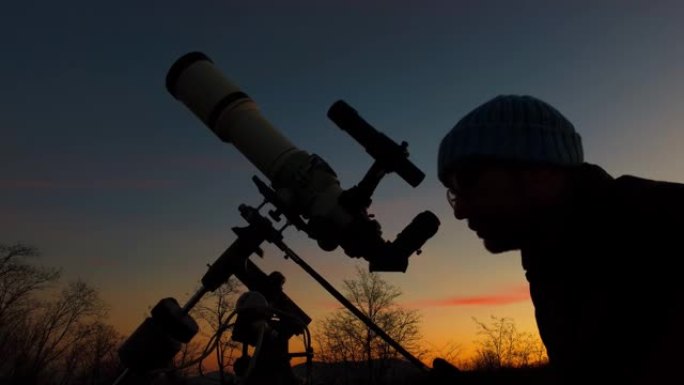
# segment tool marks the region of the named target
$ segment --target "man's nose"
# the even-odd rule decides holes
[[[459,208],[459,204],[454,207],[454,215],[456,219],[461,220],[467,219],[468,216],[462,208]]]
[[[467,219],[470,214],[470,208],[468,203],[466,199],[461,196],[456,196],[453,201],[453,210],[455,218],[459,220]]]

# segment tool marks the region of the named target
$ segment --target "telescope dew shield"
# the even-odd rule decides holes
[[[182,102],[224,142],[232,143],[239,151],[265,175],[273,180],[280,164],[284,163],[289,155],[301,151],[282,135],[261,115],[255,102],[237,86],[223,76],[210,59],[201,52],[191,52],[178,59],[171,67],[166,78],[166,88],[174,97]]]

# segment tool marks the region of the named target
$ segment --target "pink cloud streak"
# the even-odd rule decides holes
[[[91,180],[77,180],[65,181],[38,179],[17,179],[15,180],[0,180],[0,188],[5,189],[34,190],[74,189],[112,189],[135,190],[147,190],[171,187],[178,183],[170,180],[156,179],[113,179]]]
[[[479,295],[463,296],[455,296],[438,299],[426,299],[400,303],[401,306],[417,309],[422,308],[449,307],[464,306],[492,306],[513,304],[527,301],[530,299],[528,287],[525,285],[504,289],[497,293]],[[318,306],[329,311],[337,310],[343,307],[340,303],[332,301],[321,301]]]
[[[414,301],[405,305],[412,307],[418,308],[435,307],[473,306],[487,306],[504,305],[528,301],[530,298],[527,286],[521,286],[497,293],[468,296],[454,296],[440,299],[430,300],[432,299]]]

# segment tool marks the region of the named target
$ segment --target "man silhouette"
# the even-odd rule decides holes
[[[677,366],[684,356],[684,278],[677,267],[684,254],[681,250],[684,212],[684,185],[626,176],[614,178],[598,166],[584,162],[581,138],[569,121],[552,106],[531,96],[503,95],[486,102],[463,117],[441,141],[438,158],[438,174],[457,219],[467,221],[469,227],[483,240],[485,248],[493,253],[520,250],[541,337],[547,349],[550,365],[560,383],[577,383],[596,380],[619,384],[660,383],[678,371]]]

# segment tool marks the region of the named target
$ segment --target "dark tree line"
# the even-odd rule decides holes
[[[59,270],[42,266],[35,262],[40,253],[35,248],[21,244],[0,244],[0,384],[45,385],[110,385],[122,369],[116,352],[123,339],[107,321],[106,307],[95,289],[81,281],[61,283]],[[331,378],[332,383],[396,383],[402,376],[401,372],[391,375],[390,370],[402,357],[347,310],[340,309],[318,322],[316,338],[319,342],[315,360],[337,365],[341,372]],[[488,323],[475,319],[479,337],[475,357],[460,360],[460,346],[450,346],[440,355],[463,369],[481,371],[535,366],[546,361],[544,346],[536,335],[518,331],[512,318],[492,317]],[[344,293],[357,307],[406,348],[419,357],[433,356],[422,345],[420,334],[420,316],[416,311],[402,308],[395,302],[402,292],[377,275],[358,268],[356,279],[344,280]],[[235,300],[242,290],[234,279],[203,299],[194,310],[193,315],[200,323],[203,337],[198,336],[176,356],[175,365],[179,370],[166,376],[167,382],[184,383],[184,379],[202,373],[198,358],[204,351],[204,341],[214,333],[235,307]],[[230,383],[233,362],[239,354],[239,347],[232,341],[229,329],[219,340],[207,361],[217,362],[220,383]]]
[[[35,259],[39,254],[37,249],[21,244],[0,244],[0,358],[0,382],[10,384],[40,385],[44,384],[67,385],[90,385],[110,383],[116,376],[119,367],[116,349],[122,338],[106,320],[106,307],[95,289],[81,281],[65,283],[60,282],[60,270],[44,267],[35,263]]]
[[[461,345],[450,342],[441,347],[426,348],[420,336],[420,315],[417,311],[403,308],[396,302],[402,293],[398,288],[383,280],[380,275],[357,268],[356,278],[344,281],[343,291],[346,297],[366,315],[404,347],[430,366],[430,358],[439,357],[445,359],[465,371],[485,373],[507,370],[534,368],[547,363],[546,352],[538,334],[518,330],[513,319],[493,316],[486,322],[475,319],[478,338],[475,342],[476,350],[474,356],[462,357]],[[346,309],[341,308],[318,322],[316,337],[318,344],[316,359],[328,364],[329,375],[323,376],[327,384],[402,384],[421,383],[411,375],[411,364],[399,362],[404,358]]]

